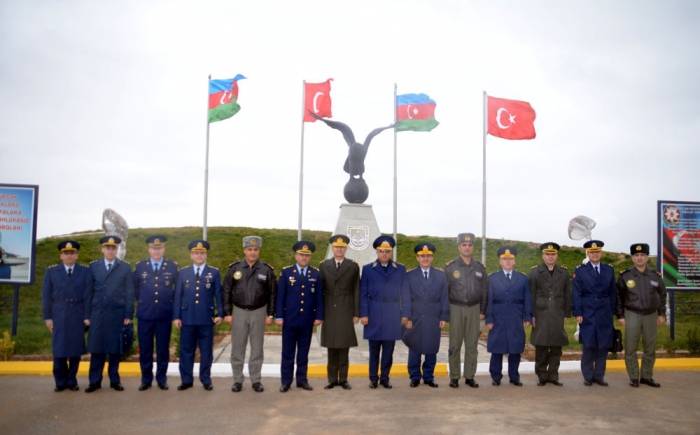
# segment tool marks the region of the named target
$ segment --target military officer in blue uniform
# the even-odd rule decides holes
[[[146,238],[148,249],[149,258],[141,261],[136,264],[133,277],[137,307],[139,354],[139,359],[141,371],[141,384],[138,391],[145,391],[151,387],[153,379],[153,353],[155,341],[157,368],[156,366],[156,380],[158,387],[162,390],[167,390],[167,371],[169,359],[169,348],[172,325],[174,296],[178,270],[176,261],[164,258],[167,237],[160,235],[153,235]]]
[[[59,392],[68,389],[74,391],[79,391],[76,375],[78,371],[81,355],[86,353],[84,330],[86,319],[86,313],[85,306],[92,279],[88,268],[77,263],[80,244],[72,240],[59,242],[58,247],[61,263],[49,267],[45,273],[42,291],[43,315],[45,324],[52,335],[53,373],[55,381],[55,391]]]
[[[214,326],[221,323],[223,315],[223,304],[220,273],[218,269],[206,264],[210,244],[204,240],[195,240],[189,243],[190,255],[193,265],[181,268],[179,272],[176,286],[173,313],[173,323],[180,331],[180,360],[179,367],[181,378],[181,384],[176,388],[180,391],[187,390],[193,386],[193,371],[195,352],[199,347],[200,355],[199,378],[205,390],[209,391],[213,390],[211,375],[211,367],[213,360],[213,348]]]
[[[432,243],[419,243],[414,249],[419,266],[407,272],[402,286],[401,303],[401,311],[402,321],[407,331],[404,336],[404,340],[409,348],[408,363],[408,369],[410,377],[410,387],[414,388],[418,386],[422,377],[423,383],[436,389],[439,385],[434,380],[434,372],[441,339],[441,330],[449,320],[449,304],[447,279],[444,271],[432,266],[433,259],[436,248]],[[421,370],[421,357],[424,359]]]
[[[315,245],[311,242],[302,240],[293,245],[296,264],[284,268],[281,272],[277,285],[277,294],[275,314],[276,318],[275,323],[282,327],[282,345],[281,382],[280,393],[289,391],[293,378],[295,354],[296,354],[296,387],[309,391],[313,389],[307,379],[308,357],[314,326],[320,325],[324,318],[323,286],[320,276],[319,270],[308,265],[312,254],[315,250]]]
[[[585,386],[590,386],[594,383],[604,387],[608,385],[604,379],[607,356],[613,342],[613,315],[616,311],[617,292],[613,267],[609,265],[601,263],[603,242],[599,240],[589,240],[583,246],[586,250],[589,262],[576,268],[573,281],[573,313],[580,326],[579,336],[583,349],[581,361],[581,368]]]
[[[363,266],[360,281],[360,323],[364,325],[363,338],[369,341],[369,370],[370,388],[376,389],[379,382],[384,388],[391,389],[390,374],[396,340],[402,339],[400,305],[401,290],[406,271],[402,264],[392,261],[393,252],[396,242],[391,236],[382,235],[374,240],[373,246],[377,254],[377,259],[373,262]],[[381,372],[379,371],[380,363],[381,357]]]
[[[123,391],[118,370],[120,357],[128,349],[123,349],[122,334],[123,327],[131,323],[134,310],[134,293],[132,271],[129,264],[117,258],[117,248],[121,241],[120,237],[108,235],[99,239],[102,247],[103,258],[90,263],[90,269],[92,277],[92,284],[90,289],[87,307],[87,316],[89,323],[88,350],[91,354],[89,376],[89,387],[84,391],[91,393],[101,388],[103,368],[108,359],[109,365],[110,387],[117,391]]]
[[[486,317],[486,325],[489,330],[487,349],[491,354],[489,370],[492,378],[492,385],[497,386],[501,385],[503,354],[508,354],[508,370],[509,382],[515,386],[522,386],[519,373],[519,366],[521,355],[525,347],[525,332],[524,327],[530,325],[532,320],[532,305],[528,277],[514,269],[517,252],[515,248],[510,246],[503,246],[498,249],[497,253],[501,270],[495,272],[489,276],[489,286]]]

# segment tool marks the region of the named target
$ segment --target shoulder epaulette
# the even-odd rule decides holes
[[[94,260],[89,263],[90,265],[98,263],[98,262],[103,260],[98,259],[96,260]]]
[[[416,267],[414,267],[410,269],[407,269],[407,272],[410,272],[418,268]]]
[[[57,264],[53,264],[49,266],[48,265],[48,269],[52,269],[57,267],[59,265]]]
[[[444,269],[442,268],[433,266],[433,268],[441,272],[444,272]]]
[[[241,262],[241,260],[236,260],[238,261],[235,261],[231,263],[226,267],[229,268]]]
[[[445,264],[445,267],[447,267],[454,263],[455,261],[455,259],[453,259],[449,261]]]
[[[271,265],[263,261],[260,261],[260,263],[268,267],[272,270],[274,271],[274,267]]]
[[[405,265],[401,263],[397,262],[393,262],[392,264],[396,269],[399,265],[400,266],[405,268]]]
[[[539,267],[539,265],[535,265],[530,268],[533,270]]]
[[[294,267],[294,265],[286,265],[288,266],[284,266],[282,269],[282,270],[286,270],[290,269]]]
[[[219,269],[217,267],[209,265],[206,266],[215,270],[219,271]]]
[[[318,272],[319,270],[319,269],[313,266],[309,265],[308,267],[310,267],[308,268],[314,270]]]

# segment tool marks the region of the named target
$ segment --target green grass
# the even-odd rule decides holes
[[[296,240],[296,230],[246,228],[242,227],[214,227],[209,229],[209,241],[211,245],[208,263],[225,271],[228,264],[242,257],[241,237],[253,234],[263,237],[262,259],[274,267],[277,273],[283,267],[293,263],[292,245]],[[37,242],[36,282],[32,285],[22,287],[20,293],[20,310],[15,353],[20,355],[39,354],[50,355],[50,335],[43,325],[41,314],[41,285],[46,267],[58,261],[56,246],[58,238],[47,238]],[[177,261],[182,266],[190,263],[187,244],[190,240],[201,237],[201,229],[197,227],[165,228],[131,229],[129,233],[127,259],[132,265],[146,256],[144,238],[152,233],[165,234],[168,238],[167,256]],[[412,247],[422,240],[428,240],[437,246],[435,265],[442,266],[456,255],[455,239],[424,236],[407,236],[398,234],[398,260],[410,268],[416,265]],[[489,272],[496,270],[498,263],[495,253],[498,247],[504,244],[512,244],[518,248],[517,268],[525,273],[542,259],[537,243],[489,239],[486,266]],[[86,264],[101,257],[98,241],[102,233],[78,233],[69,237],[81,242],[80,262]],[[12,286],[0,285],[0,331],[10,329],[12,308]],[[689,314],[680,317],[676,327],[677,339],[676,348],[684,348],[687,331],[694,325],[700,325],[700,315]],[[304,237],[316,243],[317,250],[312,259],[312,264],[318,264],[325,255],[329,232],[315,231],[304,231]],[[560,253],[561,262],[572,271],[585,256],[581,248],[563,247]],[[605,253],[602,259],[620,271],[630,266],[632,262],[622,253]],[[678,297],[678,306],[700,299],[698,294],[686,294]],[[659,336],[659,347],[666,347],[669,341],[667,328],[661,328]],[[567,330],[572,334],[576,327],[570,318],[567,322]],[[481,243],[477,240],[474,251],[480,258]],[[228,325],[221,325],[218,330],[222,332],[228,330]],[[578,343],[572,343],[569,348],[578,349]],[[277,330],[273,325],[270,330]]]

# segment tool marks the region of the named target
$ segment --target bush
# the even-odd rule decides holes
[[[690,328],[687,333],[688,351],[692,354],[700,354],[700,328],[696,327]]]
[[[0,357],[3,361],[7,361],[14,354],[15,346],[15,341],[13,341],[8,330],[3,331],[3,335],[0,339]]]

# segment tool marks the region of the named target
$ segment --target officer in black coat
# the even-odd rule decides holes
[[[533,305],[533,328],[530,339],[531,343],[535,346],[535,371],[538,377],[538,386],[543,386],[549,383],[560,386],[558,371],[562,353],[562,347],[568,344],[568,339],[564,326],[564,319],[571,316],[572,300],[571,280],[567,269],[557,264],[558,254],[561,246],[554,242],[547,242],[540,246],[543,262],[531,269],[529,276],[529,282]]]

